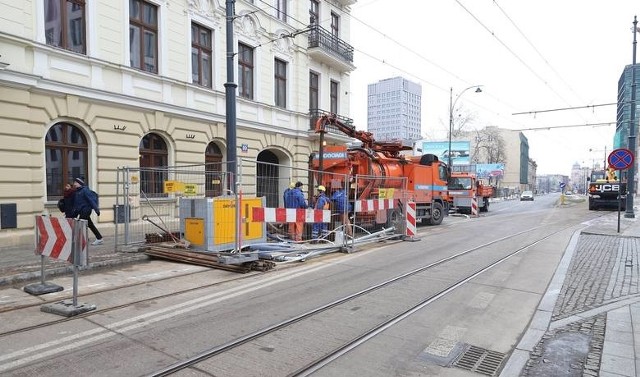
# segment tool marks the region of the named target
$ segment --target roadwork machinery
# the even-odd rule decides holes
[[[345,124],[333,115],[322,115],[315,124],[315,132],[320,134],[320,151],[310,158],[311,169],[316,171],[315,178],[318,183],[331,188],[331,180],[338,174],[350,177],[349,197],[352,201],[385,198],[394,200],[396,210],[388,212],[386,222],[391,224],[404,219],[400,210],[408,201],[416,202],[416,220],[432,225],[440,224],[449,211],[449,198],[447,188],[449,173],[449,167],[435,155],[411,156],[401,154],[402,151],[411,151],[412,147],[402,145],[401,141],[380,142],[375,140],[370,132],[356,130],[354,126]],[[362,142],[360,146],[323,146],[324,136],[328,126]],[[378,218],[374,222],[381,223],[379,217],[371,215],[370,219]]]

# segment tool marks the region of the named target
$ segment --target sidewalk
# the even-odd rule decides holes
[[[33,282],[41,279],[42,257],[35,254],[35,245],[23,245],[9,248],[0,248],[0,287],[12,285],[23,285],[27,282]],[[81,270],[90,270],[130,263],[148,260],[148,256],[142,252],[138,252],[137,248],[116,251],[113,235],[108,233],[104,235],[104,244],[97,246],[89,246],[89,266],[81,268]],[[68,262],[45,258],[44,262],[46,279],[56,276],[73,273],[73,266]]]
[[[552,280],[533,317],[528,328],[502,369],[500,377],[525,376],[637,376],[640,372],[640,333],[634,333],[634,328],[640,329],[640,222],[637,218],[627,219],[621,213],[619,234],[617,212],[610,212],[585,224],[585,228],[575,233],[568,246]]]

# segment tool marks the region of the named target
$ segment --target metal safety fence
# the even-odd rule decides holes
[[[354,245],[354,240],[366,237],[384,228],[395,234],[404,235],[406,220],[404,203],[408,200],[406,178],[394,178],[339,174],[260,161],[238,159],[236,176],[228,168],[232,164],[220,163],[149,169],[124,167],[118,170],[115,212],[117,245],[134,245],[187,239],[194,247],[207,251],[237,251],[247,246],[267,243],[320,244],[349,249]]]
[[[208,164],[191,165],[157,168],[140,168],[122,167],[117,170],[116,201],[114,208],[115,232],[116,246],[123,245],[131,245],[157,242],[181,237],[180,209],[194,199],[209,198],[234,195],[228,182],[232,182],[232,175],[227,167],[228,163],[206,163]]]

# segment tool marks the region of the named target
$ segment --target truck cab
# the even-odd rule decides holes
[[[589,210],[597,210],[601,208],[617,209],[626,210],[626,201],[624,200],[627,190],[625,182],[621,182],[612,169],[605,170],[593,170],[589,178],[588,201],[588,206]]]

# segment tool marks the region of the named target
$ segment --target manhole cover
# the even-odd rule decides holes
[[[499,369],[506,355],[502,353],[485,349],[480,347],[470,345],[453,364],[455,367],[490,376],[494,376]]]

